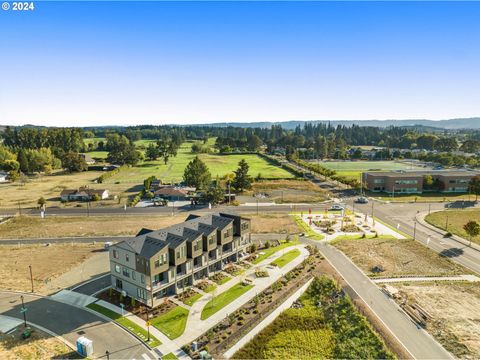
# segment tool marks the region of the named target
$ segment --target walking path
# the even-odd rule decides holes
[[[84,307],[91,303],[95,302],[97,299],[91,296],[86,295],[72,291],[68,290],[63,290],[51,296],[51,298],[57,301],[67,304],[75,306]]]
[[[413,358],[418,359],[453,359],[453,356],[447,351],[431,336],[423,329],[417,326],[401,309],[396,303],[385,295],[371,279],[370,279],[346,256],[342,252],[330,245],[324,242],[313,241],[308,239],[302,239],[302,241],[318,247],[320,251],[329,262],[345,280],[352,289],[364,302],[391,333]]]
[[[185,331],[181,336],[173,340],[170,339],[160,331],[154,327],[150,325],[150,333],[163,343],[155,349],[160,351],[164,355],[171,352],[179,358],[185,360],[190,358],[180,349],[183,345],[188,344],[197,338],[202,334],[226,318],[230,314],[249,301],[306,259],[310,255],[304,245],[293,245],[277,252],[268,258],[246,270],[243,274],[237,276],[222,285],[218,285],[213,294],[204,293],[205,295],[194,303],[191,307],[187,320]],[[201,320],[201,314],[204,307],[210,300],[239,283],[246,278],[250,279],[254,287],[233,301],[205,320]],[[265,269],[267,265],[287,252],[294,249],[299,249],[301,254],[287,264],[282,268],[272,266],[268,266],[269,277],[261,278],[256,278],[254,274],[256,269],[260,268]],[[123,310],[123,315],[136,324],[147,330],[146,323],[144,320],[129,312]],[[96,303],[117,313],[122,314],[121,308],[99,299]],[[187,308],[182,302],[181,306]]]
[[[313,279],[313,278],[306,283],[283,303],[271,313],[264,319],[260,323],[241,339],[232,347],[224,353],[224,357],[227,359],[231,358],[233,355],[250,341],[262,330],[270,324],[284,311],[292,306],[292,305],[308,288]]]
[[[457,276],[435,277],[409,277],[389,278],[373,279],[372,281],[375,283],[389,283],[410,282],[420,282],[443,281],[458,281],[479,282],[480,278],[475,275],[459,275]]]

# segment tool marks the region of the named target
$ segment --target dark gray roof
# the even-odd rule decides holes
[[[153,256],[167,246],[173,249],[181,245],[187,241],[193,241],[203,234],[208,235],[217,229],[221,230],[234,222],[233,218],[225,217],[220,214],[212,214],[203,216],[190,215],[185,222],[162,229],[153,231],[149,229],[142,228],[139,232],[136,237],[120,242],[117,246],[130,250],[144,257],[149,258]]]

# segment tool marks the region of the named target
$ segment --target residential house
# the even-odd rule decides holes
[[[62,191],[60,195],[61,201],[89,201],[94,199],[96,194],[100,200],[108,199],[109,195],[109,191],[105,189],[93,189],[82,187],[78,189],[66,189]]]
[[[95,160],[89,155],[84,153],[80,153],[82,154],[79,154],[85,161],[87,165],[93,165],[95,164]]]

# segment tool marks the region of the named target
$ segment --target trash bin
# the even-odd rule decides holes
[[[77,348],[77,352],[82,356],[86,357],[90,357],[93,353],[93,341],[83,336],[79,338],[78,337],[76,344]]]
[[[31,335],[31,330],[32,329],[28,328],[24,330],[22,334],[22,338],[25,339],[29,338]]]

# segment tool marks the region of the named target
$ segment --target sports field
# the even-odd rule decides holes
[[[327,162],[321,162],[321,165],[327,168],[334,170],[339,174],[350,178],[359,179],[362,172],[369,171],[378,171],[401,170],[417,170],[426,169],[416,165],[405,162],[389,161],[329,161]]]

